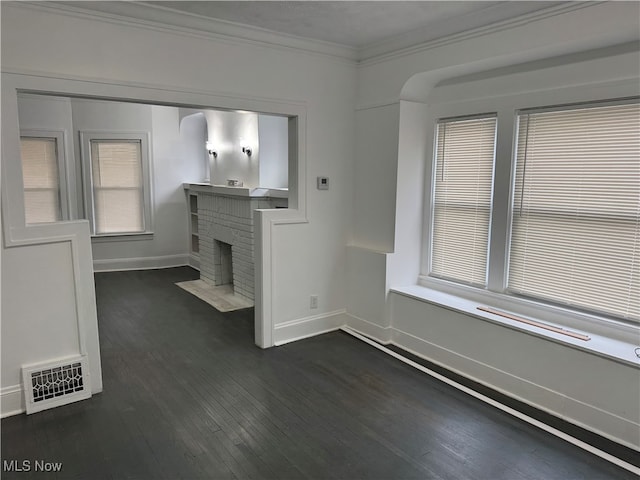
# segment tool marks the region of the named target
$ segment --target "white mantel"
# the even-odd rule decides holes
[[[260,198],[288,198],[288,189],[284,188],[263,188],[259,187],[255,188],[238,186],[212,185],[204,183],[183,183],[184,188],[194,192],[198,192],[228,196],[251,197]]]

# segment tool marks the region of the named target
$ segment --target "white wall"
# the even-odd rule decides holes
[[[626,95],[638,84],[638,47],[625,42],[639,41],[639,5],[612,3],[581,8],[487,32],[464,40],[434,43],[364,63],[359,69],[356,128],[360,139],[376,142],[377,148],[356,149],[356,197],[363,198],[369,185],[378,194],[356,203],[354,214],[354,232],[349,250],[350,282],[360,282],[359,286],[350,285],[349,311],[351,326],[383,341],[390,341],[471,378],[636,449],[640,448],[640,380],[634,367],[507,328],[408,297],[388,293],[389,287],[416,284],[421,265],[423,206],[430,178],[423,175],[431,157],[429,133],[433,128],[432,103],[450,103],[452,111],[468,113],[470,102],[488,99],[502,95],[557,90],[548,97],[550,105],[572,98],[578,88],[594,89],[596,97]],[[400,129],[396,154],[383,147],[398,135],[390,129],[394,124]],[[505,66],[501,73],[464,78],[469,75]],[[385,304],[385,316],[370,310],[370,304]],[[519,73],[514,65],[536,60]],[[392,189],[385,184],[394,172],[397,178]],[[607,386],[600,389],[597,379],[606,377]],[[384,278],[385,289],[382,293],[381,281],[371,281],[371,277]]]
[[[347,235],[351,217],[353,173],[354,131],[355,66],[341,57],[293,48],[270,46],[253,40],[201,34],[179,29],[147,28],[143,24],[60,12],[57,6],[47,4],[23,5],[2,2],[2,67],[4,75],[14,80],[15,87],[109,98],[142,99],[146,102],[163,102],[190,107],[236,109],[298,117],[301,133],[297,147],[301,168],[288,178],[295,183],[295,208],[276,212],[267,222],[268,252],[268,277],[277,288],[268,292],[270,303],[268,313],[274,326],[280,326],[281,338],[292,338],[294,326],[302,326],[304,336],[319,331],[326,320],[340,315],[346,307],[345,271]],[[8,187],[3,203],[3,222],[9,229],[23,218],[19,187]],[[19,181],[16,156],[5,157],[5,142],[3,137],[3,169],[7,161],[13,167],[3,171],[3,187]],[[43,278],[57,280],[57,269],[25,260],[20,269],[38,269]],[[317,175],[330,176],[330,191],[315,190]],[[27,329],[36,324],[27,318],[6,315],[2,323],[24,322]],[[19,275],[15,263],[2,269],[5,280]],[[309,302],[311,293],[319,296],[318,308],[311,310]],[[3,112],[16,91],[9,91],[2,101]],[[7,148],[18,141],[7,132]],[[167,163],[174,169],[175,163],[167,156]]]
[[[211,159],[211,169],[210,176],[212,185],[226,185],[228,180],[239,180],[246,187],[254,188],[259,186],[260,162],[260,150],[258,134],[258,114],[207,110],[203,112],[207,120],[208,138],[217,153],[217,157]],[[243,147],[251,149],[253,155],[249,156],[242,151]]]
[[[267,188],[288,188],[288,121],[286,117],[266,115],[260,114],[258,118],[259,144],[260,148],[259,157],[259,186]]]
[[[186,160],[183,164],[183,174],[185,178],[191,179],[191,181],[208,183],[210,176],[210,165],[209,156],[206,150],[205,145],[208,134],[207,131],[207,123],[203,112],[196,112],[186,109],[180,109],[180,133],[182,145],[182,157]]]
[[[381,252],[392,252],[394,248],[395,200],[398,146],[399,105],[397,103],[376,108],[362,108],[356,112],[356,132],[355,143],[357,147],[355,157],[355,166],[356,172],[353,193],[354,211],[358,213],[354,216],[351,243],[365,248]]]
[[[184,263],[183,257],[189,250],[184,247],[188,234],[188,225],[189,217],[183,184],[199,178],[198,173],[202,163],[199,155],[190,155],[189,138],[185,139],[180,131],[179,109],[172,107],[155,106],[151,107],[152,118],[153,186],[155,217],[154,245],[152,250],[144,249],[141,253],[161,258],[176,259],[169,263],[178,264]]]

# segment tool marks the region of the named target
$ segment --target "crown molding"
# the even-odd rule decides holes
[[[357,61],[357,49],[342,45],[285,34],[247,25],[205,17],[142,2],[127,2],[123,1],[113,2],[82,2],[82,6],[78,6],[76,2],[55,1],[39,2],[25,1],[27,2],[12,2],[11,6],[58,13],[79,18],[98,20],[111,23],[205,39],[229,43],[242,44],[265,48],[275,48],[285,51],[322,56],[344,62],[353,63]]]
[[[82,2],[82,8],[76,5],[80,2],[64,1],[51,1],[43,2],[28,1],[24,2],[11,2],[10,6],[60,13],[78,18],[97,19],[101,21],[228,43],[243,44],[311,55],[317,55],[347,63],[366,66],[477,38],[585,8],[606,3],[602,1],[570,1],[481,27],[473,28],[454,34],[433,38],[433,29],[417,29],[359,49],[343,45],[285,34],[261,28],[192,14],[145,2],[106,1]]]
[[[597,2],[568,2],[529,13],[481,27],[469,29],[456,34],[448,35],[420,42],[420,36],[429,35],[424,29],[414,30],[385,41],[365,47],[359,51],[358,62],[360,66],[367,66],[397,58],[422,52],[428,50],[477,38],[567,13],[600,4],[605,3],[601,1]]]

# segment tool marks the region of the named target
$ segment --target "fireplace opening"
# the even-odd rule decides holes
[[[229,244],[218,240],[214,240],[214,258],[215,268],[218,273],[215,284],[218,286],[221,285],[225,285],[229,284],[233,287],[233,273],[232,250],[232,246]]]

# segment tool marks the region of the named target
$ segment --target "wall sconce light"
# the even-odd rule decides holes
[[[217,153],[214,149],[213,143],[211,142],[206,142],[206,148],[208,152],[208,154],[214,156],[212,157],[217,158],[218,154]]]
[[[246,154],[247,156],[251,157],[252,153],[252,152],[251,148],[247,147],[242,147],[242,152]]]

